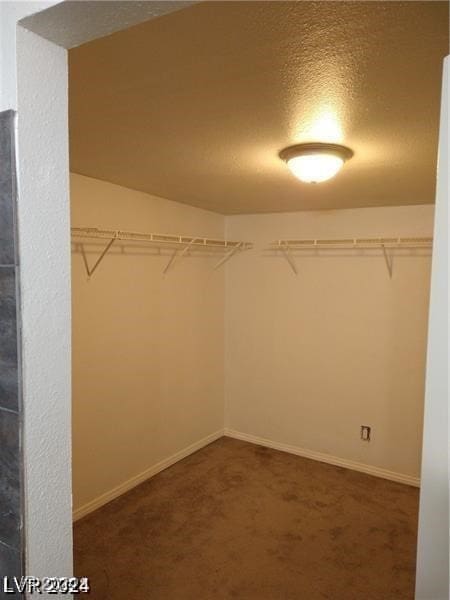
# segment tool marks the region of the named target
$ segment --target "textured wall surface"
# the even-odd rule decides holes
[[[1,42],[0,47],[0,110],[13,109],[17,109],[17,24],[19,20],[31,14],[44,9],[56,3],[53,1],[39,1],[35,0],[25,1],[17,2],[0,2],[0,38]]]
[[[71,347],[70,324],[70,229],[68,173],[67,74],[67,51],[19,27],[18,32],[18,221],[21,280],[21,295],[23,382],[26,545],[26,571],[34,576],[70,576],[72,572],[71,484],[71,374],[70,355]]]
[[[20,576],[22,572],[23,553],[22,538],[22,484],[21,419],[21,403],[19,395],[19,330],[17,326],[18,294],[17,276],[18,272],[16,245],[15,211],[16,207],[16,183],[14,149],[14,112],[10,110],[0,113],[0,576]]]

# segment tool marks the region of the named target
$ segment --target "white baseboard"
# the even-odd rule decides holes
[[[267,439],[226,428],[227,429],[217,431],[150,467],[143,472],[80,507],[73,512],[73,521],[78,520],[130,490],[163,470],[220,438],[225,436],[286,452],[306,458],[357,471],[378,477],[416,487],[420,487],[420,479],[415,477],[344,459],[327,454],[309,450],[294,446],[276,442]]]
[[[342,458],[327,454],[309,450],[298,447],[276,442],[263,438],[226,428],[224,431],[225,436],[286,452],[306,458],[353,470],[396,482],[416,487],[420,487],[420,479],[418,478],[369,465],[348,460]]]
[[[224,435],[224,430],[219,430],[214,433],[196,442],[167,458],[150,467],[143,472],[135,476],[98,497],[73,511],[73,520],[76,521],[111,501],[167,468],[220,438]]]

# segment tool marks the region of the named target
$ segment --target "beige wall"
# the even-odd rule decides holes
[[[79,251],[73,253],[73,439],[74,505],[75,511],[176,453],[223,428],[302,449],[360,463],[412,477],[419,475],[430,262],[429,250],[404,251],[394,256],[394,277],[390,280],[380,251],[366,252],[364,256],[346,250],[319,256],[296,255],[299,274],[295,276],[282,256],[264,251],[270,241],[281,238],[341,237],[387,235],[432,235],[433,206],[421,206],[306,212],[286,214],[223,216],[78,175],[71,174],[72,225],[221,237],[226,233],[228,238],[255,242],[255,249],[233,259],[225,268],[214,272],[215,257],[187,257],[162,275],[169,256],[141,248],[137,253],[111,251],[88,283]],[[372,442],[363,444],[358,435],[361,424],[372,426]]]
[[[162,270],[170,257],[153,255],[142,247],[140,255],[117,254],[117,249],[107,255],[88,283],[80,253],[72,253],[73,329],[73,485],[75,510],[181,450],[223,427],[224,353],[224,269],[212,270],[217,258],[203,257],[184,258],[163,276]],[[224,218],[220,215],[176,203],[82,176],[71,174],[72,225],[216,237],[223,237]],[[96,256],[90,254],[91,265]]]
[[[231,238],[252,240],[257,246],[228,267],[226,287],[226,426],[234,430],[273,441],[374,466],[414,477],[419,475],[422,422],[430,263],[429,252],[415,251],[416,256],[395,256],[393,280],[389,279],[380,250],[365,257],[333,252],[326,256],[296,257],[299,274],[295,276],[282,256],[263,256],[263,247],[276,238],[346,237],[381,235],[430,235],[432,231],[433,206],[402,207],[227,217],[227,235]],[[372,426],[373,439],[369,444],[359,439],[361,424]]]

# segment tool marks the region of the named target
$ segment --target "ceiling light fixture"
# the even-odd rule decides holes
[[[328,180],[334,176],[342,167],[345,161],[349,159],[353,156],[353,151],[345,146],[335,144],[323,143],[305,143],[288,147],[282,150],[279,154],[280,158],[286,162],[288,167],[295,176],[302,181],[309,183],[316,183]]]

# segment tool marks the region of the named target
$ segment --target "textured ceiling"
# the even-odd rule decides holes
[[[442,61],[448,50],[448,2],[276,2],[203,2],[70,50],[70,147],[72,171],[182,202],[228,214],[428,203],[434,201],[435,175]],[[315,186],[296,181],[277,154],[284,146],[307,141],[342,142],[356,153],[335,178]]]
[[[34,13],[22,19],[20,25],[65,48],[71,48],[90,40],[105,36],[113,32],[185,7],[195,3],[191,1],[163,0],[65,0],[38,12]]]

